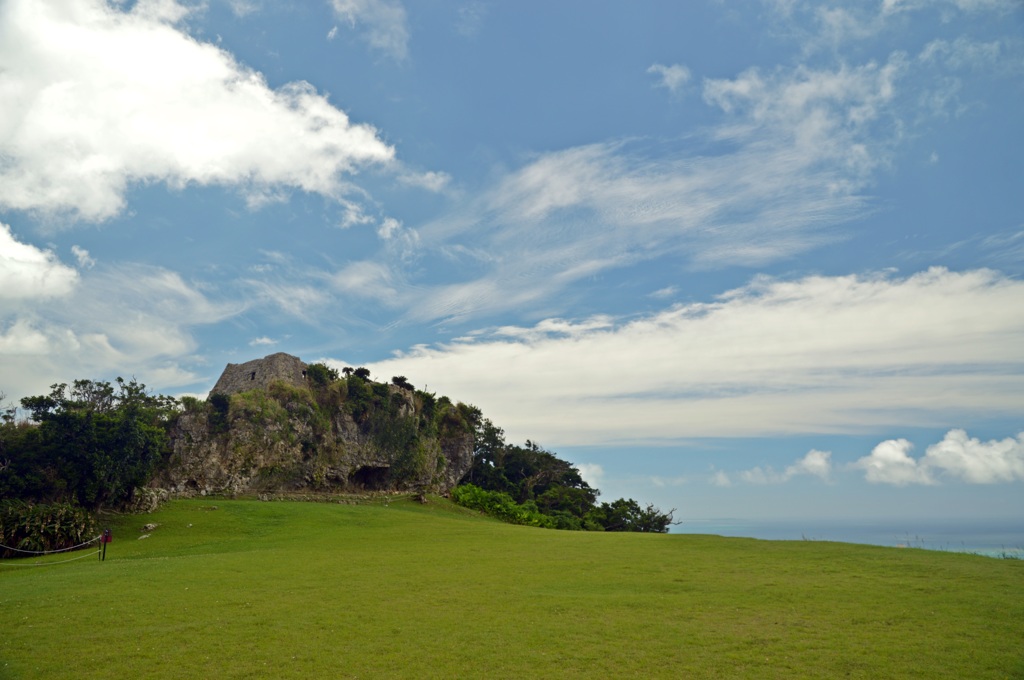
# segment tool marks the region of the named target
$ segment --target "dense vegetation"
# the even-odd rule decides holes
[[[13,408],[6,408],[0,428],[0,496],[44,503],[71,501],[89,510],[121,506],[130,499],[135,488],[147,482],[169,447],[168,428],[177,412],[177,402],[173,398],[148,394],[143,384],[118,378],[115,384],[101,381],[77,380],[70,387],[66,384],[53,385],[49,395],[28,397],[21,400],[22,407],[29,413],[30,420],[17,421]]]
[[[206,401],[149,394],[140,382],[118,378],[113,382],[83,380],[53,385],[48,395],[26,397],[19,402],[27,418],[18,419],[15,407],[4,408],[0,422],[0,498],[20,500],[5,507],[3,532],[18,528],[16,543],[51,549],[74,543],[85,525],[78,510],[121,509],[130,504],[135,488],[146,485],[169,456],[171,428],[183,413],[203,415],[211,437],[226,437],[238,421],[276,425],[273,436],[293,438],[306,454],[329,461],[337,446],[334,419],[344,412],[390,461],[385,482],[391,488],[412,488],[444,466],[440,444],[453,438],[474,437],[474,457],[471,471],[452,497],[459,503],[513,523],[557,529],[666,532],[673,515],[628,499],[598,504],[599,491],[588,486],[574,466],[530,441],[521,447],[505,443],[503,431],[484,418],[478,408],[415,388],[404,376],[395,376],[390,384],[372,381],[366,368],[345,368],[340,372],[321,363],[307,366],[308,390],[284,383],[231,395],[211,394]],[[288,479],[284,477],[268,479],[268,485]],[[302,423],[301,433],[288,424]],[[58,517],[46,525],[40,519]]]
[[[523,447],[506,443],[503,430],[487,419],[481,419],[477,428],[473,465],[463,484],[454,491],[452,497],[459,504],[482,511],[511,523],[560,529],[609,531],[668,532],[674,510],[663,512],[652,505],[642,508],[634,499],[619,499],[609,503],[596,503],[600,491],[592,488],[581,476],[578,469],[530,440]]]
[[[28,552],[38,552],[67,549],[84,544],[97,536],[97,525],[93,516],[80,506],[65,502],[38,504],[15,499],[0,500],[0,557],[19,557]]]

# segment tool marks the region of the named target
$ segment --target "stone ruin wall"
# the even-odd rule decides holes
[[[259,388],[267,389],[274,381],[282,381],[300,387],[306,386],[306,364],[296,357],[285,353],[277,353],[241,364],[228,364],[210,394],[218,393],[227,395]]]

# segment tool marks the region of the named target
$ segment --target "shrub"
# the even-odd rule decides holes
[[[322,363],[307,364],[306,373],[307,379],[316,386],[324,387],[338,380],[340,376],[338,371]]]
[[[186,413],[202,413],[205,409],[205,405],[203,401],[193,396],[185,395],[180,398],[180,402],[183,410]]]
[[[82,507],[69,503],[35,504],[17,500],[0,501],[0,545],[27,551],[42,551],[57,550],[72,547],[88,541],[98,533],[94,518]],[[13,557],[23,555],[15,551],[0,549],[0,557]]]
[[[465,484],[455,488],[451,493],[452,500],[458,504],[468,508],[477,510],[483,513],[509,523],[547,528],[555,528],[555,520],[540,513],[534,503],[530,501],[522,505],[516,503],[510,495],[502,492],[487,491],[471,484]]]

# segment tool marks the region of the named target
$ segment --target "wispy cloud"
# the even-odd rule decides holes
[[[407,185],[421,188],[433,192],[443,192],[451,183],[451,178],[447,173],[432,171],[420,173],[407,173],[397,177],[400,182]]]
[[[1020,8],[1020,3],[1015,0],[882,0],[881,12],[886,15],[925,9],[931,9],[937,6],[941,8],[954,8],[966,12],[993,12],[1002,13]]]
[[[745,482],[756,484],[779,484],[787,482],[798,476],[809,476],[816,477],[824,481],[829,481],[832,472],[831,453],[815,450],[811,450],[801,459],[790,465],[783,472],[777,472],[770,466],[762,467],[758,466],[738,473],[739,478]]]
[[[720,469],[716,471],[713,471],[709,479],[709,483],[715,486],[724,488],[731,487],[733,483],[728,474]]]
[[[653,441],[699,436],[737,436],[816,432],[857,432],[875,426],[941,424],[954,415],[1019,413],[1023,408],[1024,317],[1007,313],[1024,299],[1024,283],[984,270],[959,273],[934,269],[904,278],[888,276],[808,277],[791,281],[761,278],[712,302],[675,306],[647,317],[623,320],[600,316],[575,323],[556,319],[531,327],[494,329],[448,345],[415,347],[407,353],[371,366],[380,375],[403,374],[476,404],[503,425],[513,438],[532,437],[558,445]]]
[[[0,115],[0,157],[0,208],[58,214],[89,220],[105,220],[123,211],[126,191],[136,182],[163,182],[178,188],[189,184],[230,186],[241,190],[253,204],[275,199],[292,188],[338,198],[346,189],[340,177],[369,164],[389,162],[395,153],[369,125],[354,124],[309,84],[298,82],[272,90],[261,75],[241,65],[229,54],[186,33],[179,23],[190,11],[174,1],[138,3],[125,10],[101,0],[71,0],[61,3],[9,0],[0,16],[0,89],[6,93]]]
[[[367,300],[386,290],[390,308],[406,312],[395,323],[466,322],[512,311],[526,315],[551,314],[562,294],[586,279],[660,258],[676,258],[690,270],[765,266],[850,237],[850,224],[878,209],[871,196],[873,184],[897,160],[901,143],[922,126],[964,109],[953,68],[975,68],[994,54],[992,45],[953,39],[919,44],[918,55],[897,49],[881,60],[817,59],[811,64],[748,69],[728,78],[704,78],[697,83],[703,104],[715,115],[714,122],[685,138],[606,140],[528,156],[521,166],[496,176],[476,191],[450,190],[450,178],[440,173],[400,176],[398,181],[444,192],[451,208],[423,225],[403,219],[408,240],[383,239],[381,250],[338,275],[347,280],[354,271],[376,271],[374,293],[369,296],[349,284],[339,287]],[[694,80],[682,65],[653,64],[651,73],[670,89]],[[374,224],[385,235],[388,222],[349,205],[342,225]],[[790,3],[792,12],[811,11],[801,3]]]
[[[488,8],[481,2],[477,1],[473,1],[458,8],[455,26],[456,32],[465,37],[470,38],[476,37],[480,31]]]
[[[880,3],[829,3],[812,0],[764,0],[771,12],[783,22],[777,27],[780,32],[798,39],[806,56],[824,50],[838,51],[846,45],[860,41],[868,41],[887,33],[905,29],[907,21],[920,20],[923,13],[938,14],[944,23],[950,23],[965,16],[977,15],[984,12],[1001,16],[1020,9],[1019,0],[884,0]]]
[[[90,269],[95,266],[96,262],[94,258],[92,258],[88,250],[74,244],[71,249],[73,254],[78,262],[80,267]]]
[[[650,66],[647,70],[647,72],[658,76],[658,81],[655,86],[665,88],[674,94],[678,94],[684,85],[688,83],[692,76],[690,71],[686,66],[679,64],[666,65],[657,63]]]
[[[339,17],[348,22],[351,26],[362,30],[362,35],[372,48],[379,50],[399,60],[404,60],[408,55],[409,30],[405,7],[397,0],[331,0],[331,4]]]
[[[417,228],[424,252],[477,252],[492,258],[481,271],[482,259],[449,270],[448,281],[461,270],[478,277],[421,290],[421,296],[410,302],[410,315],[417,320],[490,314],[549,298],[581,279],[659,257],[676,256],[698,269],[735,265],[757,266],[793,256],[843,236],[837,225],[864,214],[869,204],[864,193],[879,167],[889,164],[894,142],[893,107],[900,79],[907,69],[906,59],[897,53],[888,62],[823,69],[749,70],[729,79],[705,79],[702,86],[704,103],[720,112],[720,122],[701,137],[672,142],[633,139],[591,144],[540,155],[435,221]]]
[[[887,440],[877,445],[869,456],[862,458],[851,466],[864,471],[867,481],[902,486],[913,484],[935,485],[944,478],[979,484],[1024,481],[1024,432],[1013,438],[984,442],[968,436],[964,430],[956,429],[948,432],[941,442],[928,447],[924,456],[915,460],[910,454],[914,446],[905,439]]]
[[[115,267],[100,266],[79,274],[75,286],[43,305],[27,306],[0,302],[0,358],[4,366],[4,389],[10,396],[35,394],[54,382],[66,382],[73,378],[112,378],[129,369],[150,385],[175,386],[194,382],[198,377],[190,367],[203,362],[194,355],[198,344],[192,334],[193,328],[218,322],[235,315],[244,308],[241,304],[211,300],[176,274],[161,268],[131,265]]]
[[[234,14],[239,17],[245,17],[257,12],[260,10],[260,3],[254,0],[228,0],[228,4]]]

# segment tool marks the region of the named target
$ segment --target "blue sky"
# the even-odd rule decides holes
[[[224,366],[281,351],[337,366],[366,365],[379,380],[404,374],[415,386],[475,404],[517,444],[531,438],[577,464],[607,500],[623,495],[677,509],[677,517],[1020,517],[1024,508],[1024,124],[1024,10],[1018,0],[947,0],[552,3],[367,0],[138,0],[0,0],[0,388],[11,401],[73,379],[132,375],[161,393],[206,395]]]

